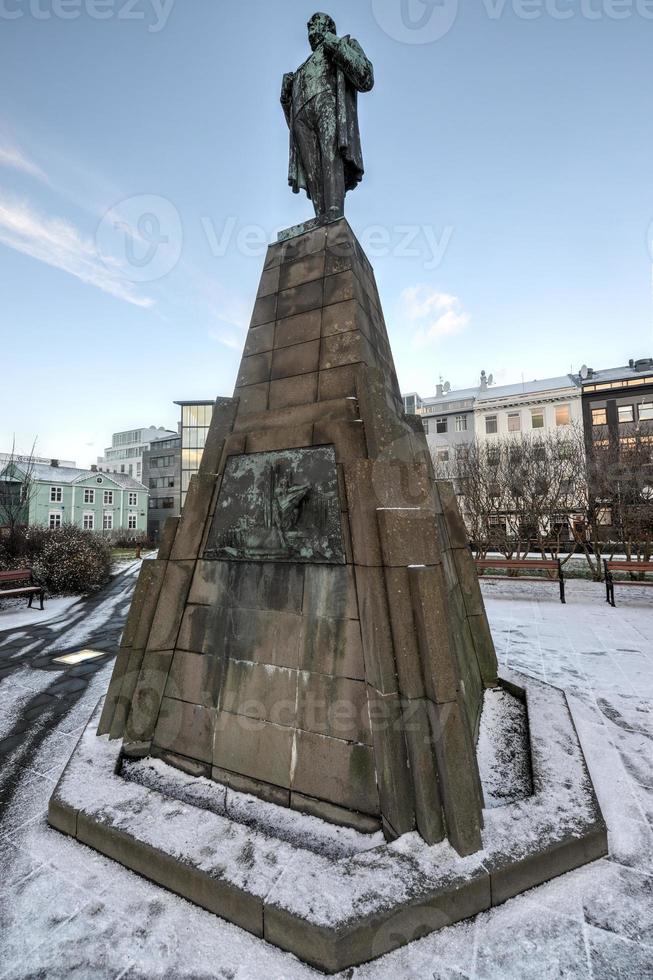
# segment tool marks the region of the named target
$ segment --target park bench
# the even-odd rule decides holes
[[[614,580],[613,572],[640,573],[653,573],[653,562],[648,562],[632,560],[612,560],[604,559],[604,565],[606,589],[606,601],[615,608],[614,585],[622,585],[653,586],[653,580],[634,579],[630,578]]]
[[[40,602],[40,609],[44,610],[44,587],[36,583],[31,569],[0,571],[0,599],[14,597],[24,597],[29,599],[28,605],[31,609],[34,596],[38,595]]]
[[[561,561],[557,559],[500,559],[487,558],[475,560],[477,571],[480,576],[487,570],[495,570],[507,573],[491,576],[500,579],[519,579],[520,581],[559,582],[560,596],[561,603],[565,604],[565,581]],[[547,572],[547,577],[545,578],[531,574],[527,576],[520,576],[519,573],[524,571],[528,572],[541,571]]]

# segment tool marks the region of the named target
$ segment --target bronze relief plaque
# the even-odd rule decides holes
[[[342,537],[335,452],[333,445],[320,447],[256,453],[230,457],[227,461],[215,511],[204,554],[205,559],[229,560],[309,562],[341,564],[345,562]]]

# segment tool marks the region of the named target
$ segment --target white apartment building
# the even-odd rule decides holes
[[[104,456],[97,459],[97,469],[101,472],[126,474],[140,482],[142,478],[143,462],[143,453],[159,440],[177,437],[177,432],[160,427],[150,426],[151,427],[114,433],[112,437],[112,445],[106,449]]]
[[[583,422],[581,388],[572,375],[565,375],[560,377],[537,380],[504,386],[486,387],[479,389],[474,406],[476,438],[482,441],[515,437],[520,435],[543,436],[550,432],[563,430],[574,423],[582,427]]]

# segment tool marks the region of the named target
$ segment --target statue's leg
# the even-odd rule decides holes
[[[322,178],[324,189],[324,211],[331,218],[341,217],[344,213],[345,189],[344,164],[338,143],[336,104],[335,96],[330,91],[317,96],[316,107],[319,123],[318,127],[320,148]]]
[[[308,187],[309,195],[313,203],[316,217],[325,213],[321,157],[318,136],[309,114],[303,110],[295,118],[293,122],[293,132],[298,148]]]

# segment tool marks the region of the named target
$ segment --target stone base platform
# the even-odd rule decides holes
[[[323,837],[333,836],[333,847],[308,847],[301,833],[274,833],[273,820],[265,833],[235,805],[222,813],[207,809],[197,781],[197,799],[189,776],[188,793],[171,797],[122,775],[121,745],[96,735],[101,706],[97,708],[51,798],[48,818],[51,825],[153,881],[329,973],[373,959],[412,940],[501,903],[523,891],[607,854],[607,834],[564,693],[525,676],[503,671],[499,684],[527,702],[534,795],[484,812],[483,850],[463,858],[446,841],[429,847],[415,832],[390,843],[302,816],[299,820],[315,820]]]

